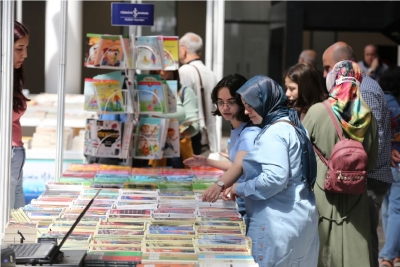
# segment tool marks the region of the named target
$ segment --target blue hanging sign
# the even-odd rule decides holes
[[[121,3],[111,3],[111,26],[130,26],[134,25],[149,26],[153,26],[154,22],[154,4],[143,4]]]

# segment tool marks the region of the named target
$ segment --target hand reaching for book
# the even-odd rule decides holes
[[[203,156],[199,155],[193,155],[193,157],[191,157],[183,161],[184,164],[190,167],[201,166],[207,166],[207,158]]]
[[[233,201],[237,200],[236,199],[236,189],[237,183],[235,183],[235,185],[234,183],[230,189],[230,194],[229,199]]]
[[[222,199],[227,201],[232,199],[230,199],[230,195],[231,187],[227,188],[222,191]]]
[[[221,187],[215,183],[205,190],[202,195],[202,201],[205,202],[216,202],[218,199],[221,192]]]

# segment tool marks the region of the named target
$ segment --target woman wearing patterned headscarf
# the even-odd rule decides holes
[[[239,196],[244,199],[249,222],[247,235],[252,239],[252,255],[260,267],[275,266],[316,266],[317,262],[319,242],[317,229],[318,219],[314,194],[311,190],[316,176],[316,161],[311,144],[304,129],[299,120],[296,111],[287,107],[287,98],[282,88],[274,80],[262,75],[251,78],[237,92],[241,97],[245,110],[254,124],[260,125],[262,129],[256,138],[253,149],[247,153],[242,162],[242,170],[245,178],[241,183],[237,183],[232,186],[231,197]],[[237,178],[241,174],[230,174]]]
[[[324,191],[324,182],[327,172],[327,166],[317,157],[317,178],[314,189],[319,216],[319,229],[320,245],[318,266],[372,266],[372,252],[368,208],[368,202],[366,190],[362,195],[337,194]],[[326,81],[329,92],[328,100],[337,119],[342,128],[344,137],[362,142],[368,156],[368,170],[372,170],[376,162],[378,145],[378,137],[376,120],[361,96],[359,86],[362,81],[362,71],[358,64],[348,60],[337,63],[328,74]],[[303,124],[309,133],[311,141],[318,147],[324,157],[328,159],[334,146],[339,140],[335,127],[325,107],[321,102],[312,106],[303,120]]]

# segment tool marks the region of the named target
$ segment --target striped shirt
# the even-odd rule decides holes
[[[363,79],[360,88],[362,97],[371,110],[377,121],[378,127],[378,155],[376,164],[374,169],[367,173],[367,178],[374,179],[383,182],[392,183],[393,178],[390,166],[391,152],[391,137],[390,114],[387,104],[384,92],[376,81],[369,77],[363,72]]]

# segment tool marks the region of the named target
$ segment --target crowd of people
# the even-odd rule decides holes
[[[398,172],[395,168],[400,160],[396,142],[400,106],[398,102],[400,85],[398,68],[388,68],[378,63],[376,46],[368,45],[365,49],[365,59],[357,64],[354,52],[350,46],[343,42],[337,42],[326,49],[322,57],[324,72],[316,70],[316,52],[308,49],[301,53],[298,64],[291,67],[284,74],[284,88],[267,76],[260,75],[252,78],[242,84],[230,85],[227,81],[241,75],[236,74],[225,76],[205,99],[215,105],[211,115],[221,115],[231,123],[231,133],[228,145],[228,162],[214,160],[197,154],[183,162],[188,166],[213,166],[225,171],[218,181],[203,193],[203,201],[214,202],[220,197],[237,201],[240,212],[246,220],[246,233],[252,240],[252,254],[259,266],[400,266],[400,242],[398,222],[400,211],[398,187]],[[361,194],[346,194],[329,192],[323,188],[329,168],[315,155],[312,146],[318,147],[324,157],[329,158],[335,144],[340,140],[323,102],[329,103],[344,136],[360,142],[368,156],[365,191]],[[386,241],[379,255],[379,241],[377,231],[381,205]],[[189,33],[195,39],[200,36]]]
[[[226,200],[235,200],[246,223],[246,233],[252,240],[252,255],[260,267],[273,266],[400,266],[400,104],[400,67],[388,67],[380,63],[377,57],[376,45],[368,45],[365,49],[365,59],[357,64],[353,49],[345,42],[338,42],[327,48],[323,54],[323,73],[316,70],[316,53],[308,49],[300,55],[299,63],[289,68],[284,75],[284,87],[266,75],[258,75],[248,80],[239,74],[230,74],[218,82],[213,72],[201,62],[202,38],[194,33],[187,33],[179,40],[179,58],[182,65],[178,71],[160,71],[163,80],[174,79],[179,81],[178,113],[172,115],[183,121],[198,118],[203,118],[192,124],[181,136],[181,145],[189,155],[164,163],[175,167],[192,166],[212,166],[225,171],[218,181],[203,193],[203,201],[214,202],[220,197]],[[368,156],[365,191],[361,194],[348,194],[329,192],[324,187],[328,168],[314,152],[313,145],[318,148],[322,155],[328,159],[339,138],[325,106],[332,110],[344,136],[361,143]],[[25,111],[27,98],[21,93],[24,83],[23,63],[27,55],[27,48],[29,44],[29,32],[22,24],[14,22],[14,68],[12,158],[10,199],[12,209],[24,206],[22,187],[22,169],[25,157],[19,120]],[[202,147],[207,143],[211,152],[217,151],[215,116],[221,116],[231,124],[231,131],[227,154],[229,161],[213,160],[201,155]],[[377,231],[381,205],[386,242],[380,254]]]

